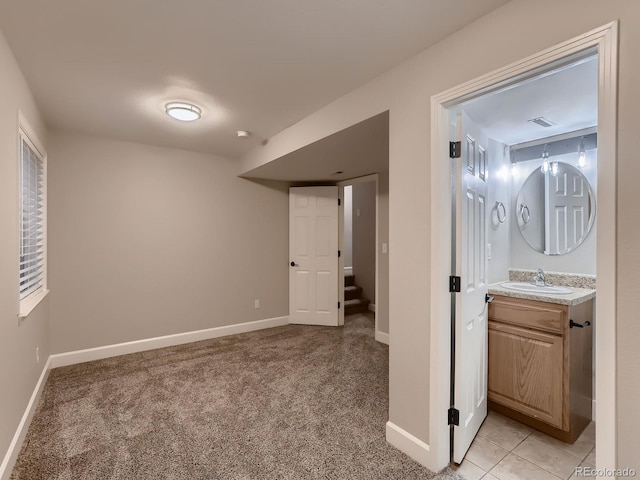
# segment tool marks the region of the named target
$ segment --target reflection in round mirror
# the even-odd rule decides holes
[[[573,250],[582,243],[589,233],[595,220],[595,197],[592,187],[580,170],[566,163],[554,162],[546,173],[538,168],[526,179],[516,199],[515,211],[517,224],[525,240],[534,250],[547,255],[558,255],[565,254]]]

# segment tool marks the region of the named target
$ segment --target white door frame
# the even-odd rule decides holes
[[[339,250],[344,251],[344,186],[374,181],[376,192],[376,229],[375,242],[376,246],[375,253],[375,297],[373,301],[376,306],[375,323],[375,339],[384,343],[388,344],[388,335],[380,335],[378,328],[378,322],[379,280],[379,240],[380,236],[379,209],[379,175],[377,173],[338,182],[339,190],[339,197],[341,200],[341,206],[339,212]],[[340,275],[339,296],[342,305],[344,305],[344,275]],[[339,271],[344,271],[344,257],[340,256]],[[344,307],[340,312],[340,325],[344,324]]]
[[[586,49],[598,54],[599,70],[598,101],[598,222],[596,230],[597,242],[597,294],[595,327],[596,345],[596,417],[598,422],[596,430],[596,465],[598,469],[616,467],[617,459],[616,361],[617,227],[616,187],[617,163],[617,114],[618,22],[615,21],[502,68],[431,97],[431,267],[430,379],[429,444],[430,468],[437,471],[449,464],[449,428],[447,424],[447,411],[449,407],[450,343],[450,297],[447,280],[450,273],[451,245],[450,175],[448,144],[449,140],[448,109],[454,105],[535,76],[551,68],[551,64],[566,64],[583,55]]]

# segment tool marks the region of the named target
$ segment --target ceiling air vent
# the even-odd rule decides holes
[[[531,122],[546,128],[553,126],[554,124],[545,118],[543,117],[536,117],[536,118],[528,120],[528,122]]]

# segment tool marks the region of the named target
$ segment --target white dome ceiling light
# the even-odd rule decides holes
[[[201,118],[201,114],[202,112],[200,108],[194,105],[187,103],[174,102],[166,104],[165,108],[168,115],[175,119],[182,121],[189,122],[197,120]]]

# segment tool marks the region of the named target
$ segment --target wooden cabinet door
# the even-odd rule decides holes
[[[488,367],[488,399],[559,428],[562,428],[563,394],[563,340],[561,336],[489,321],[488,350],[489,354]]]

